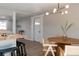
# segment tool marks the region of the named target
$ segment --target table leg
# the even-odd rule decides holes
[[[64,56],[65,45],[58,45],[56,51],[56,55],[59,56]]]

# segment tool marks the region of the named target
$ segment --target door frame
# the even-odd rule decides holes
[[[35,41],[34,36],[34,24],[35,18],[39,17],[41,20],[41,38],[43,38],[43,16],[45,15],[37,15],[39,16],[35,16],[31,17],[31,38],[34,42]]]

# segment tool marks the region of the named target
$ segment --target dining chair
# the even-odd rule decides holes
[[[50,51],[54,57],[55,55],[55,53],[53,53],[57,50],[53,49],[57,46],[55,43],[51,43],[51,45],[48,41],[46,44],[45,40],[48,40],[43,38],[42,40],[43,42],[43,48],[44,46],[43,51],[45,51],[45,54],[43,55],[47,56]],[[48,49],[45,48],[46,46],[47,48]]]
[[[16,53],[17,51],[17,56],[26,56],[27,55],[26,50],[25,44],[21,42],[17,41],[16,42],[17,49]]]
[[[65,51],[64,56],[79,56],[79,45],[66,45],[65,47]]]

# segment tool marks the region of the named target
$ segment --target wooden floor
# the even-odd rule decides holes
[[[42,56],[43,55],[42,48],[43,48],[41,44],[37,42],[33,42],[27,45],[26,46],[27,55],[30,56]]]
[[[35,41],[23,40],[18,40],[26,44],[26,49],[28,57],[29,56],[44,56],[45,51],[44,53],[43,48],[43,47],[41,43]],[[51,56],[51,53],[49,53],[48,56]]]

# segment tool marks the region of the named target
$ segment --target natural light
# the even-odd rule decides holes
[[[1,30],[6,30],[7,28],[7,22],[5,21],[0,21],[0,30],[3,29]]]

